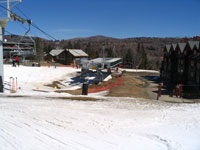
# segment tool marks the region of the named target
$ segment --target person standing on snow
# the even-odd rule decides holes
[[[19,59],[17,55],[15,58],[15,61],[17,64],[19,68]]]

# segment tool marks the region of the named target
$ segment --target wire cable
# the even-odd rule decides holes
[[[31,26],[35,27],[37,29],[47,36],[48,37],[56,41],[57,39],[52,36],[38,27],[38,26],[32,23],[31,22]]]
[[[6,30],[5,31],[5,32],[11,35],[15,35],[14,34]]]
[[[56,41],[57,39],[52,36],[43,30],[35,24],[33,24],[32,22],[29,24],[41,32],[45,35],[50,39],[52,39]],[[29,17],[23,12],[20,8],[16,7],[27,19],[26,21],[30,21]],[[13,12],[9,10],[5,7],[1,5],[0,6],[0,7],[7,10],[11,13],[13,13]]]
[[[21,9],[16,6],[15,7],[20,13],[21,11],[21,13],[27,20],[31,20],[30,19]]]
[[[31,23],[31,27],[32,26],[37,29],[45,35],[50,38],[56,41],[57,39],[52,36],[43,30],[35,24],[33,23]],[[21,12],[24,17],[28,20],[30,20],[30,16],[29,18],[20,8],[16,6],[15,8],[20,12]]]

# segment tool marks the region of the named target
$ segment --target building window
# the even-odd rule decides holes
[[[181,67],[181,73],[183,73],[183,69]]]
[[[181,62],[182,66],[184,62],[182,59]]]
[[[197,65],[197,69],[200,70],[200,63],[198,61]]]
[[[194,61],[191,61],[191,66],[194,66]]]
[[[194,72],[191,72],[190,74],[193,79],[194,76]]]

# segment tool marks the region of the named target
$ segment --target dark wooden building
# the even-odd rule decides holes
[[[88,54],[86,54],[83,50],[75,49],[52,49],[54,50],[50,51],[49,56],[49,60],[53,60],[52,59],[59,63],[67,65],[71,65],[71,64],[75,65],[76,64],[80,64],[81,59],[86,59],[88,58]]]
[[[185,66],[186,66],[185,57],[186,56],[185,53],[186,43],[178,43],[176,48],[175,51],[177,52],[177,56],[176,58],[178,63],[177,64],[177,80],[176,84],[184,84],[184,82],[183,82],[185,79],[184,80],[185,76],[185,71],[186,73]]]
[[[169,51],[171,47],[171,45],[166,45],[164,48],[164,55],[161,67],[161,77],[166,80],[163,81],[166,82],[169,78],[169,74],[170,76],[169,72],[170,68],[169,70],[169,59],[170,55]]]
[[[164,55],[162,63],[161,72],[161,77],[163,80],[164,84],[165,84],[173,89],[177,84],[182,84],[190,89],[196,89],[200,90],[200,42],[198,41],[189,41],[186,43],[179,43],[170,45],[166,45],[164,48]]]

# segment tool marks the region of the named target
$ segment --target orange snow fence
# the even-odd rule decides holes
[[[120,76],[119,79],[119,81],[115,83],[110,84],[103,87],[97,87],[90,89],[89,87],[88,92],[89,93],[95,93],[105,91],[110,89],[114,87],[120,86],[122,83],[122,76]]]

